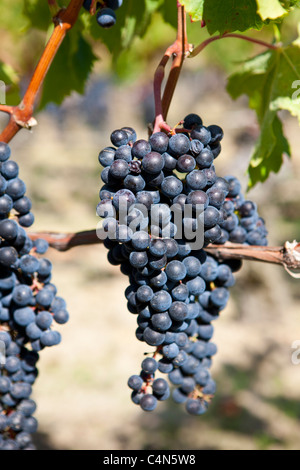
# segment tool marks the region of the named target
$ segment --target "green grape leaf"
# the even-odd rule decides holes
[[[280,17],[288,13],[282,6],[279,0],[255,0],[257,1],[258,9],[258,13],[261,17],[263,20],[270,19],[275,19]]]
[[[27,18],[29,23],[29,27],[35,28],[43,30],[47,30],[52,20],[49,7],[47,1],[33,0],[24,0],[23,11],[23,15]]]
[[[181,0],[181,4],[185,7],[186,11],[190,16],[192,20],[193,21],[197,21],[202,20],[203,16],[203,9],[205,0]]]
[[[249,177],[248,186],[249,189],[254,186],[258,182],[264,182],[268,177],[271,172],[277,173],[280,169],[283,162],[283,158],[284,154],[290,156],[290,148],[287,140],[283,133],[282,123],[275,112],[271,113],[271,111],[265,118],[263,127],[262,127],[260,136],[256,144],[253,155],[248,168],[248,173]],[[264,149],[263,159],[262,157],[262,149]]]
[[[69,31],[62,43],[55,57],[44,82],[42,95],[40,104],[40,108],[44,108],[48,102],[52,102],[57,104],[61,104],[65,97],[71,94],[72,90],[83,94],[86,81],[92,69],[94,61],[97,59],[92,50],[91,46],[83,37],[77,24],[74,28]]]
[[[264,23],[258,14],[256,0],[204,0],[203,19],[205,20],[208,31],[211,35],[218,31],[221,35],[226,32],[240,31],[242,32],[250,28],[257,29],[261,29]]]
[[[259,181],[264,181],[269,175],[271,171],[278,172],[281,166],[284,154],[290,155],[289,143],[283,133],[282,125],[277,113],[281,110],[286,110],[298,118],[300,124],[300,48],[297,40],[294,43],[284,48],[283,47],[265,52],[245,62],[241,71],[229,77],[227,89],[234,99],[244,94],[248,95],[250,107],[255,110],[261,130],[260,136],[257,142],[248,168],[250,179],[249,186],[251,187]]]

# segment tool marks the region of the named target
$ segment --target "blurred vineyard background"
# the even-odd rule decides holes
[[[132,403],[127,385],[128,377],[139,370],[143,354],[153,349],[135,339],[136,317],[128,312],[124,295],[127,281],[118,268],[108,265],[104,246],[77,247],[63,254],[50,249],[48,255],[54,266],[54,281],[58,288],[58,294],[66,298],[70,315],[69,323],[59,328],[63,338],[61,345],[43,351],[40,356],[39,373],[33,396],[39,406],[36,414],[40,430],[34,438],[38,449],[121,449],[300,449],[300,365],[292,365],[292,342],[300,339],[299,282],[288,275],[283,268],[261,263],[245,262],[242,270],[236,275],[237,283],[232,289],[229,304],[215,324],[214,342],[219,346],[212,370],[218,388],[216,396],[207,414],[201,417],[188,416],[182,407],[169,400],[160,404],[153,413],[145,413]],[[72,94],[61,106],[49,105],[37,114],[38,125],[32,132],[22,131],[12,140],[12,158],[19,162],[21,178],[26,182],[36,218],[33,229],[65,232],[92,229],[98,222],[95,211],[101,182],[97,156],[100,149],[110,144],[109,137],[112,130],[127,125],[136,128],[139,138],[147,138],[147,123],[153,119],[152,79],[155,68],[166,46],[173,40],[175,32],[156,16],[145,39],[135,41],[133,49],[123,53],[112,74],[108,52],[99,45],[96,52],[100,58],[92,74],[83,96]],[[191,111],[201,115],[205,124],[220,124],[225,132],[221,154],[215,162],[218,175],[234,174],[247,186],[246,171],[250,154],[258,134],[255,114],[247,108],[247,99],[231,100],[225,90],[227,73],[235,69],[237,62],[252,55],[254,46],[232,39],[211,45],[200,57],[186,62],[169,115],[168,124],[174,125]],[[268,227],[270,245],[280,245],[286,240],[300,239],[300,161],[299,128],[296,120],[282,113],[287,134],[291,141],[293,158],[287,161],[278,175],[272,175],[264,185],[258,185],[248,193],[250,198],[256,201]],[[1,31],[1,60],[9,58],[16,70],[23,75],[23,91],[45,42],[41,32],[24,29],[21,19],[16,24],[13,37],[5,28]],[[189,25],[192,41],[199,42],[204,37],[198,25]],[[18,1],[8,7],[17,18],[21,17]],[[293,35],[293,24],[284,34]],[[1,126],[6,122],[1,115]],[[10,19],[3,15],[4,23]]]

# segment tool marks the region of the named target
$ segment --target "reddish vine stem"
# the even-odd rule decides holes
[[[178,21],[177,36],[175,41],[172,45],[168,47],[155,72],[154,79],[154,90],[155,114],[154,133],[164,129],[167,132],[171,132],[171,128],[165,122],[172,99],[184,60],[188,53],[191,49],[191,45],[188,43],[186,31],[186,15],[184,7],[178,3],[177,7],[178,11]],[[164,90],[163,97],[161,97],[161,88],[165,73],[165,68],[171,56],[173,60],[167,81]]]
[[[234,33],[224,33],[226,34],[211,37],[207,39],[200,44],[195,48],[193,50],[189,55],[190,58],[193,57],[197,56],[206,46],[215,41],[220,39],[229,38],[236,38],[244,40],[266,47],[270,49],[278,49],[279,45],[267,43],[267,42],[246,36],[240,34]]]
[[[35,100],[52,62],[68,30],[72,28],[77,19],[83,0],[71,0],[67,8],[60,10],[54,21],[56,25],[39,61],[22,101],[18,106],[14,107],[1,106],[0,110],[10,114],[10,118],[8,124],[0,135],[0,141],[8,143],[16,134],[21,129],[30,127],[37,122],[32,118]]]
[[[300,243],[295,242],[291,243],[287,242],[282,246],[251,246],[227,242],[223,245],[208,245],[204,250],[220,260],[236,259],[257,261],[283,265],[289,269],[300,269]],[[43,238],[48,241],[49,245],[53,248],[59,251],[66,251],[74,247],[78,246],[103,243],[97,236],[96,230],[81,231],[83,232],[73,233],[41,232],[29,232],[28,234],[31,239]]]

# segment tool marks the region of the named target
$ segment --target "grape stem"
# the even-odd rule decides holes
[[[252,246],[227,242],[223,245],[219,245],[211,244],[205,247],[205,251],[220,260],[226,260],[233,259],[257,261],[282,265],[288,269],[300,269],[300,243],[295,242],[285,242],[283,246]],[[33,240],[40,238],[46,239],[50,246],[58,251],[66,251],[74,247],[85,245],[104,243],[97,236],[96,230],[81,231],[83,232],[71,233],[45,232],[29,232],[28,235]]]
[[[1,105],[0,110],[11,115],[8,123],[0,135],[0,141],[8,143],[17,133],[21,128],[30,128],[37,123],[33,116],[34,105],[41,86],[46,76],[52,62],[68,30],[71,29],[77,20],[80,9],[84,0],[71,0],[67,8],[61,9],[53,19],[55,27],[38,63],[28,87],[20,104],[14,107]],[[55,3],[48,1],[49,7]]]
[[[195,48],[190,52],[189,57],[190,58],[197,56],[207,45],[217,40],[227,38],[236,38],[244,40],[266,47],[270,49],[277,49],[281,46],[278,44],[273,44],[260,40],[239,34],[235,33],[224,33],[226,34],[211,37],[207,39],[201,43]]]
[[[153,132],[158,132],[162,130],[167,132],[171,132],[171,128],[167,125],[166,120],[169,109],[181,70],[184,60],[193,47],[188,43],[186,31],[186,17],[185,8],[178,3],[177,2],[178,21],[177,32],[177,36],[175,41],[172,45],[168,47],[157,68],[154,75],[154,90],[155,112],[155,119]],[[166,84],[164,88],[163,96],[161,96],[161,88],[165,73],[165,68],[171,56],[173,59]]]

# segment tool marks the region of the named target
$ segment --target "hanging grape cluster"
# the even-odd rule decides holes
[[[212,358],[217,351],[216,345],[211,341],[214,330],[212,323],[226,306],[229,296],[229,289],[235,282],[233,273],[240,269],[242,263],[236,260],[220,261],[206,254],[205,247],[209,244],[223,244],[227,241],[252,245],[267,245],[267,233],[263,219],[259,217],[255,203],[245,199],[241,192],[241,185],[235,176],[218,177],[215,171],[214,161],[221,152],[222,129],[216,125],[204,126],[201,118],[195,114],[189,114],[182,122],[183,126],[168,134],[164,132],[154,132],[148,140],[138,139],[135,130],[127,126],[111,132],[111,145],[100,151],[99,162],[102,166],[101,178],[104,184],[100,189],[97,213],[103,220],[101,236],[108,251],[108,259],[111,264],[120,266],[121,271],[129,277],[129,285],[125,292],[129,312],[137,316],[136,338],[147,345],[146,349],[147,357],[142,360],[140,372],[128,378],[128,386],[132,389],[131,400],[147,412],[156,408],[157,402],[168,399],[171,394],[169,383],[173,384],[172,397],[176,403],[185,403],[186,410],[191,414],[200,415],[206,411],[216,390],[216,385],[210,373]],[[201,246],[195,245],[197,233],[203,234]],[[149,346],[154,347],[154,351],[149,353]],[[124,206],[126,215],[120,215]],[[187,206],[191,210],[186,214]],[[178,213],[181,217],[178,225]]]
[[[37,431],[37,420],[33,415],[36,409],[36,403],[31,399],[32,387],[38,375],[37,362],[39,358],[39,352],[45,348],[59,344],[62,336],[55,329],[55,324],[65,324],[69,317],[64,299],[58,296],[56,287],[51,281],[52,264],[44,255],[48,248],[48,243],[43,239],[31,240],[24,229],[32,225],[34,219],[31,209],[31,200],[25,195],[26,186],[18,176],[19,172],[18,164],[10,159],[10,149],[7,144],[0,142],[0,450],[23,450],[34,449],[31,435]]]

